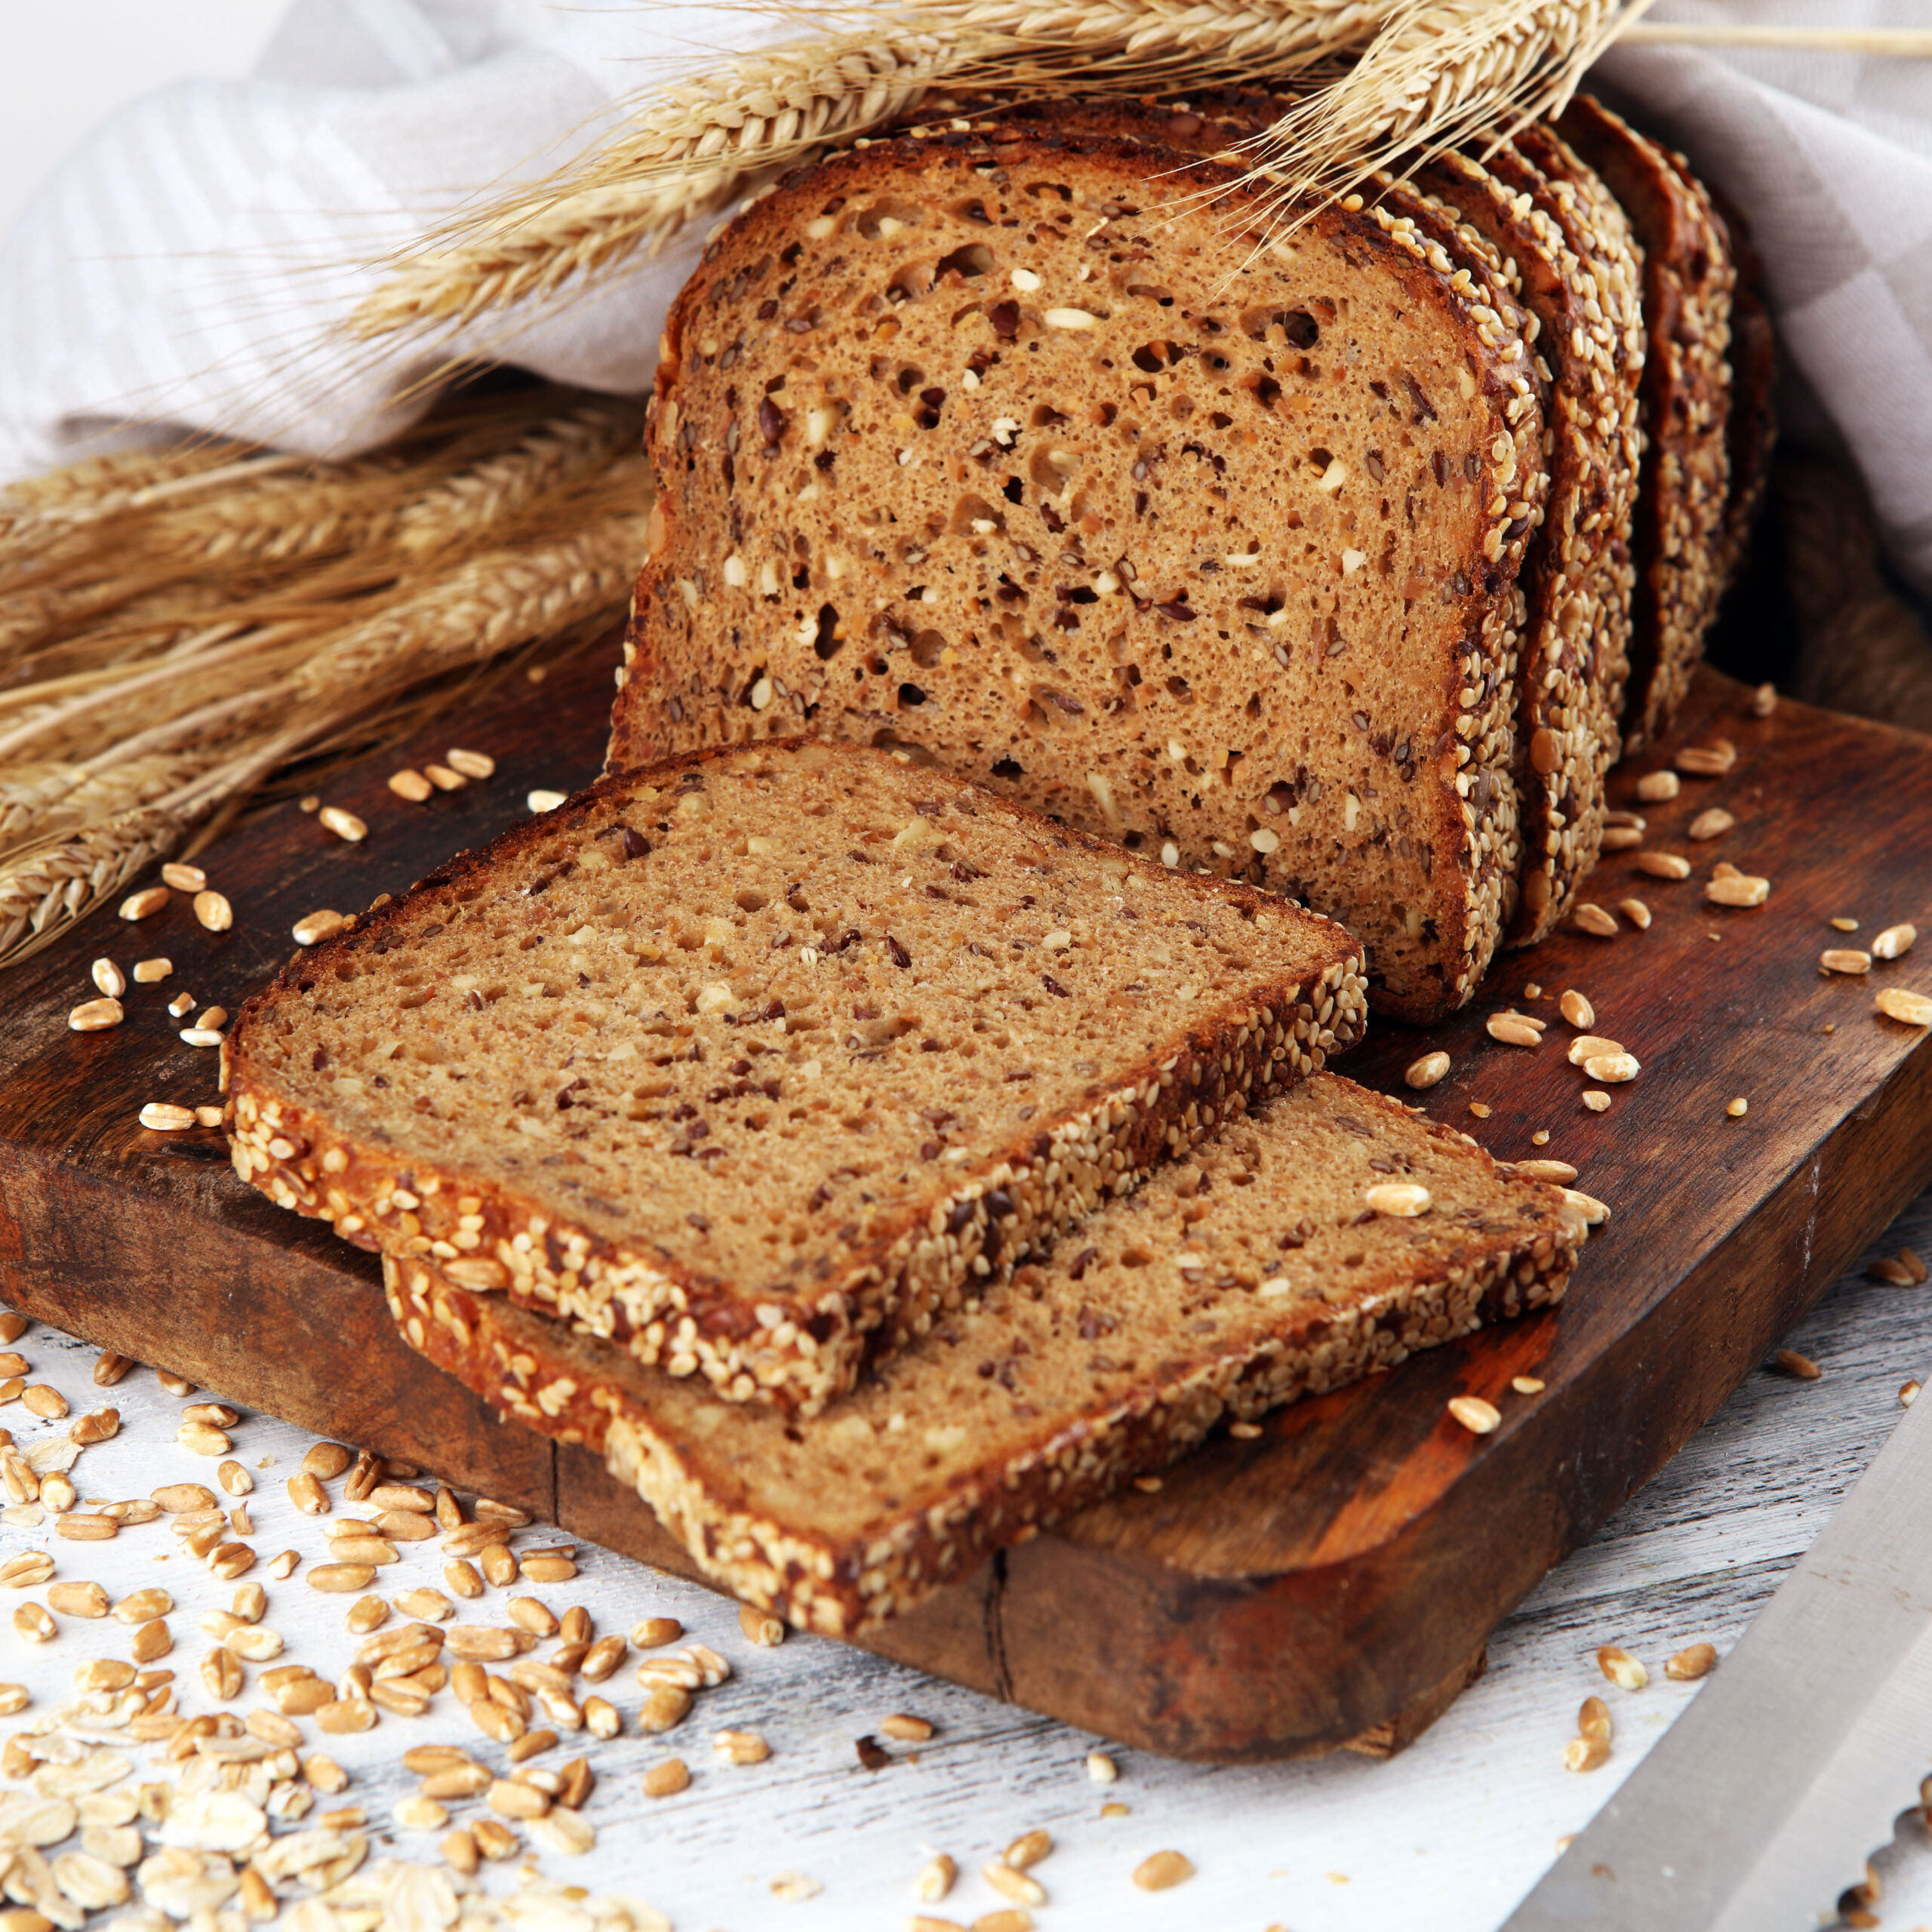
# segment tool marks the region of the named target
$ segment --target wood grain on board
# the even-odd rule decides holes
[[[1422,1100],[1503,1157],[1560,1156],[1616,1211],[1591,1242],[1563,1309],[1469,1338],[1354,1388],[1281,1411],[1257,1440],[1219,1439],[1168,1472],[1158,1492],[1126,1492],[995,1559],[868,1641],[879,1652],[1133,1744],[1212,1760],[1399,1745],[1466,1682],[1500,1617],[1666,1461],[1932,1172],[1932,1044],[1872,1011],[1876,984],[1932,985],[1932,742],[1787,703],[1759,720],[1740,688],[1705,672],[1669,743],[1612,779],[1616,804],[1675,746],[1728,737],[1740,752],[1734,771],[1648,808],[1647,844],[1690,857],[1694,877],[1672,884],[1607,858],[1588,893],[1605,906],[1635,894],[1655,917],[1607,940],[1569,933],[1500,961],[1472,1009],[1425,1035],[1382,1026],[1343,1069],[1391,1092],[1424,1044],[1451,1052],[1452,1072]],[[236,910],[232,931],[202,931],[183,895],[138,926],[100,918],[8,974],[0,1061],[0,1292],[30,1314],[294,1421],[534,1508],[572,1533],[691,1574],[685,1554],[592,1458],[507,1426],[392,1334],[371,1260],[237,1183],[217,1131],[152,1134],[136,1120],[145,1101],[213,1100],[216,1055],[183,1044],[165,1001],[182,991],[232,1010],[285,955],[294,920],[321,907],[355,910],[521,817],[531,787],[567,790],[594,774],[603,748],[611,660],[593,654],[331,783],[327,795],[369,821],[368,840],[347,846],[292,804],[275,808],[201,860]],[[1555,999],[1574,985],[1644,1067],[1601,1115],[1585,1111]],[[130,991],[121,1029],[79,1035],[65,1026],[97,955],[172,958],[171,979]],[[497,776],[418,807],[387,791],[386,773],[454,744],[494,754]],[[1906,920],[1928,931],[1927,946],[1861,979],[1820,977],[1818,954]],[[1705,903],[1702,882],[1721,858],[1774,881],[1767,906],[1734,911]],[[1483,1021],[1506,1004],[1550,1020],[1549,1038],[1534,1051],[1493,1042]],[[1497,1402],[1503,1425],[1478,1439],[1447,1418],[1446,1398],[1466,1391]],[[1688,821],[1714,803],[1737,820],[1723,838],[1693,844]]]

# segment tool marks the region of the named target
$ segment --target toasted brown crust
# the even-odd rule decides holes
[[[1553,1191],[1527,1182],[1491,1179],[1494,1214],[1439,1235],[1432,1258],[1392,1262],[1373,1281],[1334,1300],[1296,1303],[1272,1333],[1163,1352],[1158,1370],[1123,1393],[1075,1391],[1049,1404],[998,1454],[971,1454],[940,1474],[921,1474],[915,1452],[889,1487],[817,1515],[766,1481],[758,1444],[774,1424],[753,1411],[721,1416],[705,1396],[637,1364],[608,1344],[450,1282],[433,1263],[384,1258],[385,1281],[393,1316],[411,1344],[501,1410],[545,1434],[602,1451],[617,1479],[637,1491],[706,1573],[746,1600],[829,1635],[853,1635],[912,1606],[985,1556],[1187,1451],[1218,1426],[1392,1366],[1412,1352],[1561,1297],[1582,1232]],[[943,1404],[949,1365],[926,1361],[925,1343],[899,1358],[888,1405],[900,1409],[911,1446],[952,1414]],[[1377,1132],[1423,1137],[1460,1162],[1471,1145],[1449,1128],[1410,1118],[1392,1103],[1334,1081]],[[1081,1301],[1055,1260],[1035,1269],[1029,1298]],[[851,1424],[840,1406],[802,1425],[802,1457]],[[836,1481],[840,1459],[830,1451],[826,1482]]]
[[[1713,204],[1685,165],[1588,95],[1578,95],[1558,123],[1559,131],[1604,180],[1624,209],[1644,254],[1645,318],[1649,338],[1643,386],[1645,448],[1636,530],[1631,673],[1624,717],[1625,748],[1633,751],[1657,735],[1675,715],[1703,648],[1721,590],[1729,468],[1726,428],[1731,380],[1727,362],[1734,270]]]
[[[1420,688],[1441,694],[1441,716],[1450,732],[1441,765],[1406,791],[1432,854],[1444,858],[1420,894],[1420,923],[1403,931],[1404,946],[1426,930],[1431,965],[1377,989],[1380,1004],[1400,1017],[1425,1020],[1465,1001],[1481,977],[1512,904],[1517,851],[1514,786],[1509,769],[1514,713],[1512,663],[1522,605],[1514,577],[1545,484],[1535,400],[1518,334],[1471,289],[1463,261],[1444,248],[1428,211],[1392,198],[1388,207],[1324,213],[1313,230],[1386,267],[1415,301],[1454,314],[1511,426],[1477,485],[1494,513],[1481,563],[1457,594],[1458,641],[1444,663],[1416,667]],[[1109,134],[1057,134],[1035,141],[1011,126],[889,141],[793,175],[724,234],[680,297],[668,324],[652,433],[664,485],[652,549],[633,599],[626,678],[614,717],[609,762],[616,769],[715,728],[712,710],[692,717],[686,687],[703,683],[718,720],[749,734],[775,728],[741,693],[710,689],[685,603],[676,593],[686,552],[696,557],[708,536],[688,523],[675,478],[690,451],[666,439],[691,430],[692,414],[681,403],[687,358],[699,360],[700,323],[721,279],[742,269],[766,235],[797,226],[831,194],[909,189],[918,170],[970,167],[995,153],[1010,165],[1035,155],[1088,157],[1142,178],[1158,167],[1172,192],[1235,190],[1240,172]],[[1185,860],[1277,884],[1261,847],[1241,852],[1189,851]],[[1071,785],[1061,788],[1051,808],[1075,823],[1105,829],[1100,804]],[[1359,909],[1377,971],[1393,974],[1387,948],[1374,948],[1380,905]],[[919,722],[894,719],[895,732],[917,734]]]
[[[1134,868],[1171,891],[1233,903],[1257,918],[1294,923],[1327,957],[1307,977],[1266,974],[1244,987],[1217,989],[1218,1004],[1199,1023],[1174,1026],[1162,1051],[1110,1075],[1090,1106],[1063,1118],[1035,1120],[971,1168],[952,1169],[928,1200],[850,1247],[841,1275],[811,1290],[752,1289],[705,1275],[682,1256],[615,1239],[525,1194],[355,1137],[322,1110],[299,1100],[255,1048],[258,1024],[271,1008],[414,915],[427,897],[488,878],[493,866],[649,781],[745,755],[743,747],[716,746],[682,754],[645,772],[613,774],[477,853],[466,853],[288,964],[243,1008],[222,1050],[235,1171],[287,1208],[328,1220],[357,1245],[442,1261],[455,1278],[583,1321],[624,1340],[641,1361],[688,1363],[732,1399],[761,1398],[812,1408],[851,1385],[864,1355],[896,1347],[978,1278],[975,1259],[990,1252],[1002,1275],[1107,1190],[1130,1187],[1153,1165],[1195,1143],[1253,1097],[1305,1075],[1360,1036],[1366,1014],[1359,945],[1342,928],[1245,885],[1177,874],[942,773],[922,774],[922,783],[1004,816],[1054,848]],[[863,760],[881,754],[794,740],[761,745],[760,754],[800,749]],[[780,1308],[782,1321],[761,1320],[760,1305]]]

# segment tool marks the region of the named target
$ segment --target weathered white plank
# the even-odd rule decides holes
[[[795,1638],[767,1652],[742,1638],[732,1607],[705,1591],[587,1547],[579,1582],[532,1592],[558,1609],[582,1601],[607,1631],[667,1613],[733,1660],[737,1672],[672,1735],[587,1746],[601,1783],[589,1810],[601,1840],[588,1858],[545,1862],[576,1883],[647,1898],[689,1932],[758,1927],[897,1927],[912,1908],[909,1882],[931,1850],[952,1854],[963,1877],[942,1913],[964,1923],[1000,1904],[977,1868],[1020,1831],[1044,1825],[1057,1848],[1036,1873],[1053,1898],[1041,1924],[1144,1932],[1188,1924],[1324,1932],[1423,1924],[1447,1932],[1493,1927],[1696,1692],[1663,1678],[1663,1657],[1700,1637],[1729,1647],[1897,1420],[1898,1383],[1932,1367],[1932,1292],[1883,1289],[1849,1278],[1792,1340],[1826,1368],[1816,1385],[1758,1373],[1654,1485],[1538,1589],[1497,1635],[1487,1675],[1411,1750],[1385,1765],[1349,1758],[1236,1770],[1175,1765],[1123,1751],[1117,1786],[1091,1785],[1083,1760],[1096,1740],[826,1641]],[[85,1454],[75,1476],[84,1498],[143,1494],[164,1480],[213,1480],[214,1465],[174,1445],[179,1406],[142,1370],[109,1393],[90,1384],[91,1349],[33,1330],[19,1346],[78,1411],[111,1400],[122,1411],[123,1434]],[[196,1619],[230,1598],[158,1523],[95,1546],[0,1528],[0,1553],[46,1547],[66,1577],[94,1577],[114,1595],[155,1581],[173,1590],[183,1708],[208,1709],[193,1667],[206,1645]],[[320,1741],[355,1774],[354,1792],[378,1826],[412,1785],[396,1761],[408,1744],[448,1740],[500,1759],[446,1696],[423,1721],[387,1718],[370,1734]],[[238,1457],[256,1472],[257,1548],[324,1553],[320,1524],[294,1512],[282,1489],[308,1438],[271,1419],[250,1418],[235,1430]],[[29,1647],[0,1626],[0,1674],[29,1683],[41,1703],[62,1697],[75,1663],[125,1647],[122,1626],[65,1620],[54,1644]],[[348,1603],[303,1586],[271,1583],[269,1621],[288,1638],[290,1657],[337,1675],[355,1647],[341,1624]],[[1932,1842],[1914,1822],[1884,1854],[1889,1924],[1932,1918]],[[1619,1730],[1611,1764],[1582,1777],[1560,1767],[1580,1700],[1596,1692],[1611,1703]],[[917,1712],[940,1727],[934,1743],[872,1774],[859,1766],[854,1741],[892,1710]],[[1182,1890],[1150,1896],[1129,1881],[1141,1857],[1171,1846],[1194,1860],[1198,1875]],[[1650,1663],[1651,1687],[1629,1696],[1604,1684],[1592,1655],[1601,1642],[1618,1641]],[[717,1763],[709,1740],[727,1726],[762,1730],[774,1755],[755,1768]],[[663,1803],[641,1795],[642,1769],[672,1753],[691,1764],[694,1788]],[[383,1592],[441,1580],[436,1545],[420,1543],[381,1574]],[[1932,1195],[1887,1238],[1932,1251]],[[786,1872],[806,1872],[825,1888],[808,1902],[779,1904],[767,1887]],[[36,1423],[17,1404],[5,1412],[23,1447],[66,1426]],[[605,1690],[633,1717],[632,1659]],[[397,1850],[429,1859],[433,1839],[401,1837]],[[499,1621],[502,1592],[463,1614]],[[1131,1807],[1125,1818],[1099,1816],[1109,1799]]]

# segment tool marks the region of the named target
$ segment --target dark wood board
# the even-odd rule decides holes
[[[1932,985],[1932,741],[1786,703],[1759,721],[1739,687],[1703,672],[1671,745],[1728,736],[1742,753],[1735,771],[1649,811],[1651,844],[1693,857],[1694,879],[1669,884],[1607,859],[1591,890],[1606,905],[1638,892],[1656,920],[1607,942],[1571,934],[1500,962],[1473,1008],[1425,1035],[1383,1026],[1344,1068],[1389,1091],[1425,1044],[1449,1051],[1454,1070],[1422,1100],[1503,1157],[1528,1156],[1537,1129],[1616,1212],[1592,1240],[1564,1308],[1432,1352],[1360,1386],[1282,1411],[1255,1441],[1219,1440],[1169,1472],[1158,1493],[1128,1493],[1000,1557],[871,1640],[875,1651],[1124,1741],[1178,1755],[1227,1760],[1403,1742],[1466,1681],[1497,1621],[1666,1461],[1932,1173],[1932,1048],[1926,1035],[1874,1016],[1875,984]],[[689,1574],[689,1561],[592,1458],[504,1425],[392,1335],[369,1258],[236,1183],[216,1131],[155,1135],[137,1124],[143,1102],[212,1099],[216,1056],[180,1044],[164,1002],[181,989],[232,1010],[286,952],[294,920],[318,906],[355,909],[519,817],[531,786],[566,789],[592,776],[601,757],[612,659],[595,654],[331,783],[328,796],[369,821],[368,841],[347,847],[289,804],[217,846],[202,860],[237,912],[232,932],[204,933],[182,897],[138,928],[101,918],[7,975],[0,1061],[0,1293],[29,1313],[296,1422],[534,1508],[571,1532]],[[1644,1066],[1602,1115],[1585,1112],[1555,996],[1574,984]],[[84,1036],[64,1024],[97,955],[173,958],[173,978],[131,992],[123,1028]],[[1817,963],[1835,914],[1862,921],[1852,943],[1900,920],[1927,931],[1920,951],[1864,980],[1821,978]],[[386,791],[386,772],[454,743],[493,752],[495,778],[414,807]],[[1721,857],[1774,881],[1769,905],[1749,912],[1707,906],[1700,883]],[[1490,1041],[1483,1021],[1506,1003],[1550,1020],[1550,1039],[1533,1052]],[[1446,1417],[1446,1398],[1462,1390],[1492,1398],[1505,1422],[1479,1440]],[[1684,827],[1706,804],[1737,815],[1726,837],[1692,846]],[[1613,779],[1616,802],[1630,801],[1635,771]],[[1546,1383],[1537,1396],[1509,1390],[1525,1373]]]

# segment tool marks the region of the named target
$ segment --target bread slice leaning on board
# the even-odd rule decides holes
[[[705,1383],[645,1368],[617,1347],[450,1280],[446,1263],[385,1257],[385,1281],[393,1315],[409,1343],[500,1409],[547,1434],[598,1449],[709,1577],[802,1628],[847,1636],[903,1611],[1006,1545],[1186,1453],[1217,1426],[1356,1380],[1491,1321],[1561,1300],[1585,1228],[1558,1190],[1500,1168],[1465,1137],[1327,1072],[1274,1097],[1062,1239],[1054,1250],[874,1367],[860,1386],[810,1420],[723,1400]]]
[[[1320,906],[1358,934],[1381,1007],[1424,1021],[1467,1000],[1512,914],[1518,853],[1513,739],[1522,558],[1546,494],[1540,377],[1518,309],[1447,220],[1403,191],[1315,212],[1292,238],[1266,242],[1269,197],[1231,165],[1111,136],[1060,135],[998,124],[878,143],[795,174],[724,230],[669,315],[648,437],[660,488],[614,724],[611,764],[625,769],[694,746],[797,732],[908,748],[1074,825],[1185,869],[1243,879]]]
[[[811,1409],[852,1387],[863,1358],[900,1346],[1097,1206],[1359,1037],[1366,1015],[1359,946],[1343,929],[1272,895],[1198,878],[1052,823],[974,783],[872,749],[799,740],[690,754],[647,772],[612,776],[445,867],[301,955],[243,1008],[223,1049],[235,1168],[245,1180],[364,1247],[440,1260],[453,1280],[508,1293],[738,1400]]]

